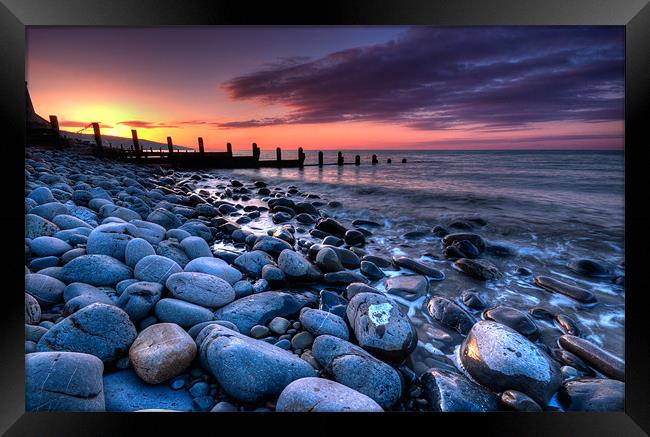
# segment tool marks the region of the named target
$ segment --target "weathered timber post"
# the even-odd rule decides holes
[[[167,139],[168,153],[171,155],[173,152],[173,146],[172,137],[170,136],[168,136]]]
[[[300,167],[303,167],[304,161],[306,157],[302,147],[299,147],[298,150],[298,158]]]
[[[374,165],[378,164],[378,161],[377,156],[378,155],[374,154],[372,156],[372,164]]]
[[[255,159],[259,159],[261,153],[259,148],[256,143],[253,143],[252,145],[253,155]]]
[[[226,145],[227,151],[229,157],[232,157],[233,152],[232,151],[232,145],[229,141]]]
[[[199,152],[202,156],[204,153],[204,146],[203,139],[202,137],[198,137],[198,142]]]
[[[97,153],[102,154],[103,150],[103,147],[99,123],[93,122],[92,125],[94,133],[96,148]]]
[[[62,148],[63,144],[62,140],[60,136],[60,131],[59,127],[58,118],[56,115],[50,115],[49,117],[52,130],[54,133],[56,137],[56,145],[58,148]]]
[[[391,164],[392,163],[392,159],[390,158],[388,158],[387,161],[388,164]]]
[[[277,147],[276,150],[276,159],[278,163],[280,163],[282,159],[282,152],[280,147]]]
[[[359,166],[360,164],[360,155],[356,155],[355,158],[355,166]]]
[[[140,161],[141,155],[141,151],[137,134],[137,130],[133,129],[131,130],[132,134],[133,144],[134,150],[136,154],[136,159]]]
[[[342,154],[342,152],[338,152],[337,163],[338,166],[344,165],[344,158]]]
[[[402,160],[402,163],[406,163],[407,161],[406,157],[405,159],[404,157]]]
[[[318,165],[319,167],[323,167],[323,153],[324,152],[320,151],[318,153]]]

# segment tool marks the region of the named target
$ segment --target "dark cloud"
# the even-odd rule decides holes
[[[519,129],[532,123],[565,120],[593,122],[623,119],[624,69],[624,29],[620,27],[511,27],[437,28],[415,27],[406,32],[399,38],[386,43],[340,51],[316,60],[283,59],[258,71],[230,79],[222,85],[233,99],[252,99],[267,104],[282,104],[291,109],[284,117],[221,123],[224,128],[264,126],[282,124],[358,121],[393,122],[424,130],[464,128],[499,130]]]
[[[60,121],[59,124],[60,126],[69,127],[76,128],[74,127],[81,128],[86,127],[90,125],[92,123],[87,122],[75,121],[71,121],[65,120],[67,121]],[[99,123],[101,129],[102,128],[112,128],[114,127],[103,123]]]
[[[154,122],[138,120],[131,120],[127,121],[121,121],[116,124],[123,125],[135,128],[145,128],[149,129],[160,128],[175,128],[180,127],[176,124],[167,123],[161,122]]]

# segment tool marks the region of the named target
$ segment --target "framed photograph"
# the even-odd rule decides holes
[[[105,2],[3,0],[0,8],[3,63],[6,196],[2,212],[5,240],[5,296],[2,430],[8,435],[111,435],[157,429],[261,424],[267,430],[311,429],[322,420],[326,426],[343,419],[379,429],[388,419],[400,427],[413,419],[428,430],[434,423],[469,433],[528,435],[648,435],[649,419],[647,327],[644,323],[648,216],[643,210],[647,173],[650,6],[643,0],[618,2],[584,1],[332,2],[307,11],[305,4],[243,5],[232,2],[115,1]]]

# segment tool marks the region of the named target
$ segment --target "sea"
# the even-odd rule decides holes
[[[612,277],[624,276],[624,206],[624,151],[363,151],[345,150],[345,163],[353,163],[355,155],[361,155],[361,165],[326,165],[322,167],[307,165],[303,168],[214,170],[215,180],[204,183],[204,188],[219,183],[224,179],[261,180],[284,189],[295,186],[303,193],[316,193],[322,202],[337,201],[343,205],[337,208],[323,207],[326,213],[348,225],[355,219],[371,220],[383,225],[374,229],[366,248],[369,253],[386,256],[406,255],[432,265],[445,273],[446,280],[431,283],[429,295],[410,302],[395,296],[417,326],[422,344],[430,353],[451,355],[459,340],[442,341],[426,309],[426,303],[432,294],[456,299],[462,290],[472,288],[483,294],[489,306],[506,305],[525,311],[537,305],[567,315],[577,322],[583,336],[623,359],[624,355],[625,287],[609,278],[599,279],[579,276],[567,267],[573,259],[587,258],[599,261],[611,271]],[[486,256],[505,274],[501,279],[485,283],[471,279],[456,270],[451,262],[444,258],[441,241],[430,232],[435,225],[448,226],[453,220],[481,217],[488,223],[484,226],[475,225],[472,230],[491,242],[509,246],[515,255],[504,258]],[[559,294],[551,293],[533,285],[535,275],[547,275],[592,290],[598,299],[597,305],[585,306]],[[534,320],[544,334],[540,339],[553,347],[561,331],[554,321]],[[336,163],[337,151],[324,151],[324,163]],[[317,151],[306,151],[306,164],[317,164]],[[534,276],[517,275],[517,267],[530,268]],[[275,150],[262,150],[262,159],[275,159]],[[422,230],[422,238],[406,238],[405,233]],[[371,165],[371,154],[377,155],[378,163]],[[284,158],[293,158],[291,151],[283,151]],[[388,271],[389,275],[405,273]]]

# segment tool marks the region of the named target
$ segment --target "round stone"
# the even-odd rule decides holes
[[[276,406],[276,411],[283,412],[379,412],[384,411],[376,402],[369,397],[340,383],[321,378],[308,377],[294,381],[283,390],[278,399]]]
[[[157,384],[179,375],[190,365],[196,354],[197,349],[194,340],[178,325],[171,323],[160,323],[149,326],[140,333],[129,349],[129,358],[131,365],[138,376],[147,383]]]

